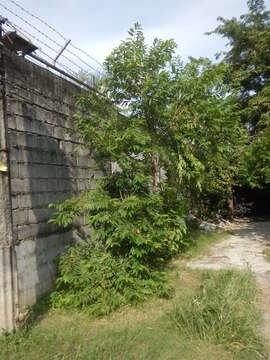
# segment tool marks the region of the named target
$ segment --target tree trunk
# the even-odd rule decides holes
[[[160,158],[159,154],[153,154],[152,156],[153,174],[153,178],[152,191],[153,193],[157,193],[158,189],[158,185],[160,181]]]
[[[228,207],[230,214],[231,218],[235,217],[234,216],[234,205],[233,196],[232,185],[230,184],[228,188],[228,199],[227,201]]]

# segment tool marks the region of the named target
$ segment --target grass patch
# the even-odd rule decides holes
[[[264,250],[264,255],[266,259],[266,260],[270,262],[270,248],[266,248],[268,249]]]
[[[54,315],[53,317],[32,331],[31,336],[25,338],[17,339],[16,343],[12,340],[6,341],[6,350],[1,349],[0,352],[1,359],[17,360],[18,359],[36,360],[37,358],[41,360],[64,359],[75,360],[73,359],[87,360],[158,360],[174,359],[189,360],[193,359],[208,360],[227,360],[231,357],[227,351],[204,341],[189,339],[185,336],[181,337],[164,317],[157,317],[155,321],[148,319],[144,321],[138,321],[135,316],[132,323],[131,317],[127,323],[121,322],[110,322],[92,325],[86,319],[79,316],[71,316],[68,318]]]
[[[200,231],[193,231],[189,236],[189,240],[190,246],[187,250],[183,256],[184,257],[188,258],[193,257],[195,257],[202,254],[206,254],[209,250],[211,245],[229,237],[229,233],[224,231],[220,232],[204,233]]]
[[[177,304],[171,313],[171,318],[175,322],[181,333],[193,339],[197,337],[202,340],[208,341],[217,345],[221,345],[232,352],[236,359],[266,359],[267,355],[263,340],[258,333],[258,329],[260,322],[260,314],[256,306],[256,285],[254,276],[249,270],[245,271],[231,271],[226,271],[212,272],[208,271],[203,273],[202,278],[202,285],[199,291]]]
[[[248,271],[231,271],[209,272],[194,270],[186,267],[182,257],[174,260],[166,271],[166,275],[169,279],[169,285],[175,289],[174,299],[159,299],[154,296],[136,306],[123,306],[108,316],[94,319],[89,313],[71,310],[69,312],[50,308],[50,302],[46,297],[31,309],[31,319],[21,331],[0,337],[0,359],[17,360],[63,360],[168,360],[255,360],[268,359],[263,339],[257,334],[260,323],[260,314],[256,307],[257,292],[254,276]],[[192,238],[193,247],[189,249],[187,256],[191,257],[208,251],[210,245],[226,237],[226,233],[196,234]]]
[[[13,335],[8,335],[0,338],[0,359],[17,360],[36,360],[37,356],[41,360],[67,359],[72,360],[159,360],[192,360],[196,359],[205,360],[226,360],[230,359],[231,354],[224,348],[203,340],[190,338],[185,335],[180,335],[168,314],[173,305],[173,300],[157,299],[152,298],[146,302],[135,307],[125,307],[108,316],[93,320],[93,318],[82,312],[64,312],[57,310],[51,310],[46,313],[46,306],[41,305],[42,317],[39,322],[34,322],[32,330],[26,329]],[[189,269],[179,268],[178,264],[173,266],[170,274],[171,280],[176,285],[176,295],[179,301],[184,301],[197,291],[201,283],[200,273]]]
[[[32,328],[0,338],[0,359],[17,360],[56,360],[60,359],[71,360],[170,360],[224,360],[243,359],[247,360],[266,359],[266,352],[262,341],[256,333],[260,317],[255,307],[256,297],[256,290],[254,280],[250,273],[227,272],[207,273],[186,268],[178,260],[172,264],[170,275],[171,281],[175,286],[175,299],[166,300],[153,298],[135,307],[128,306],[121,309],[108,316],[93,320],[93,318],[81,312],[63,312],[59,310],[47,310],[46,303],[36,308],[35,319],[37,320],[38,308],[41,312],[40,319],[34,322]],[[197,300],[203,304],[198,306]]]

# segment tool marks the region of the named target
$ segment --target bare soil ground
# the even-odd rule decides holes
[[[193,268],[218,270],[223,269],[243,268],[247,266],[255,273],[260,291],[260,296],[259,303],[264,315],[264,324],[263,331],[270,344],[270,262],[267,261],[264,255],[264,251],[270,247],[270,221],[256,221],[240,220],[230,224],[227,228],[231,233],[231,236],[212,246],[208,254],[200,256],[190,261],[187,265]]]

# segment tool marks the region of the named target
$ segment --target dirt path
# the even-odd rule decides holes
[[[264,332],[270,344],[270,262],[266,261],[263,252],[268,246],[270,249],[270,222],[242,222],[233,224],[231,228],[232,234],[229,238],[225,239],[212,247],[209,254],[196,258],[187,264],[193,268],[203,268],[217,270],[221,269],[242,268],[249,266],[256,275],[260,289],[261,289],[260,304],[264,314]]]

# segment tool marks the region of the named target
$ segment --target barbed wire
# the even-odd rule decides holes
[[[61,48],[62,46],[62,45],[58,43],[58,42],[51,38],[46,34],[37,28],[22,17],[14,12],[10,9],[5,6],[5,5],[0,2],[0,6],[13,15],[18,18],[23,22],[27,24],[28,26],[33,28],[36,31],[46,38],[46,39],[50,41],[56,45]]]
[[[68,39],[64,36],[57,30],[45,21],[39,17],[35,15],[26,9],[21,5],[16,2],[17,1],[11,0],[7,0],[19,8],[24,12],[35,19],[39,21],[44,25],[54,32],[64,40],[67,41]],[[70,46],[79,51],[92,60],[96,62],[99,66],[103,67],[103,65],[96,59],[89,54],[87,52],[71,43]]]
[[[45,21],[39,17],[35,15],[13,0],[7,0],[19,8],[24,12],[33,18],[39,21],[44,25],[54,32],[64,40],[67,41],[68,39],[57,30]],[[89,54],[87,52],[71,43],[70,46],[79,51],[92,60],[96,62],[99,66],[103,67],[103,65],[96,59]],[[72,55],[77,56],[77,55],[73,53],[69,50],[68,53],[69,51]]]
[[[59,53],[59,51],[63,46],[57,41],[53,39],[35,26],[21,16],[17,14],[6,6],[0,2],[0,6],[11,14],[30,27],[59,48],[60,49],[56,49],[46,43],[36,36],[31,33],[31,34],[26,30],[20,26],[14,23],[14,27],[20,30],[22,34],[26,34],[37,41],[38,43],[42,44],[49,49],[55,53]],[[51,29],[59,35],[63,39],[68,40],[55,29],[48,24],[40,18],[31,13],[18,4],[13,0],[9,0],[9,1],[34,18],[40,21]],[[102,72],[89,64],[82,59],[75,53],[68,49],[65,50],[65,51],[78,59],[82,63],[88,67],[88,68],[102,76]],[[62,54],[62,58],[69,62],[73,65],[77,67],[81,72],[88,72],[84,68],[74,61],[65,55]],[[89,57],[94,60],[102,66],[102,65],[89,55],[81,49],[72,44],[71,45],[76,49]],[[72,71],[73,75],[76,72]],[[13,22],[7,21],[11,24]],[[89,74],[92,76],[94,75]]]
[[[27,34],[31,39],[31,37],[34,39],[38,42],[40,43],[50,50],[57,54],[59,52],[54,48],[44,42],[40,39],[26,31],[26,30],[22,28],[18,25],[7,20],[6,25],[16,30],[23,35]],[[67,66],[63,64],[58,61],[58,64],[70,72],[74,75],[76,75],[76,73]],[[54,60],[55,59],[43,51],[42,52],[41,48],[37,48],[39,49],[35,50],[40,52],[47,57],[53,62]],[[69,61],[74,65],[78,67],[81,71],[84,71],[84,69],[70,59],[64,56],[62,57]]]
[[[25,33],[31,36],[31,34],[30,34],[24,30],[24,32],[21,32],[20,28],[17,24],[15,27],[15,24],[10,22],[11,21],[7,21],[5,25],[6,25],[12,28],[18,32],[25,36]],[[78,74],[69,67],[66,65],[58,61],[58,66],[59,64],[61,68],[65,69],[66,72],[76,77]],[[39,48],[35,51],[39,53],[40,53],[47,58],[52,62],[54,61],[54,58],[40,48]],[[56,50],[45,43],[43,42],[39,39],[32,35],[32,39],[33,38],[40,41],[45,46],[51,50],[57,52]],[[40,66],[40,63],[36,60],[30,57],[30,60],[36,64]],[[95,80],[96,79],[92,79],[93,85]],[[81,68],[82,72],[83,71],[85,70]]]
[[[24,12],[35,19],[39,21],[49,28],[62,38],[63,40],[67,41],[67,38],[66,38],[59,32],[54,28],[42,19],[39,17],[33,14],[22,6],[13,0],[7,0],[19,8]]]
[[[76,73],[70,68],[68,66],[61,63],[58,63],[59,65],[65,69],[70,73],[74,75],[76,75]],[[40,49],[36,50],[38,51],[49,58],[52,61],[55,59],[53,58],[49,55],[45,53],[45,52]]]
[[[103,65],[97,60],[87,53],[87,52],[71,43],[70,46],[79,51],[88,57],[92,60],[96,62],[98,64],[103,68]]]

